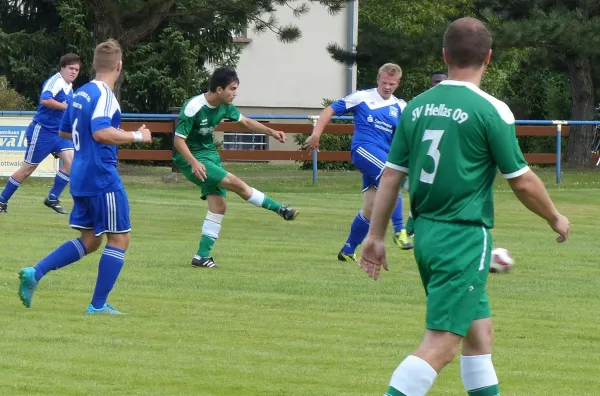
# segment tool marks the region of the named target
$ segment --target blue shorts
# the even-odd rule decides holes
[[[131,231],[130,216],[130,209],[127,195],[124,189],[113,192],[104,193],[93,196],[85,196],[79,197],[73,196],[74,205],[70,215],[70,226],[75,229],[84,230],[93,230],[96,236],[106,233],[126,233]]]
[[[362,175],[363,183],[362,190],[365,191],[372,186],[378,189],[379,179],[384,168],[388,153],[375,145],[362,144],[351,151],[351,158],[352,162]]]
[[[33,165],[37,165],[43,161],[49,154],[56,154],[68,150],[74,150],[73,143],[69,140],[61,138],[56,131],[45,128],[40,124],[36,122],[31,122],[26,132],[27,144],[27,148],[25,154],[24,162]]]

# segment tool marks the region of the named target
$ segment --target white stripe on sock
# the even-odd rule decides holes
[[[75,245],[75,246],[79,253],[80,257],[81,258],[85,256],[85,250],[84,248],[78,239],[74,239],[70,241]]]
[[[124,260],[124,254],[122,253],[111,250],[107,250],[105,249],[103,253],[103,255],[110,256],[116,258],[120,260]]]
[[[12,176],[9,178],[9,182],[17,187],[20,187],[21,183],[17,182]]]
[[[361,209],[358,214],[359,218],[365,222],[366,223],[370,224],[370,220],[365,217],[362,209]]]
[[[68,182],[70,181],[70,177],[64,173],[60,171],[57,174],[57,176],[64,180]]]

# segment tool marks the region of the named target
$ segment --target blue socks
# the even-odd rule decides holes
[[[69,175],[59,170],[55,177],[54,184],[49,193],[48,198],[50,200],[57,200],[63,191],[70,180]],[[0,195],[0,202],[8,203],[8,202],[13,195],[20,186],[22,184],[17,181],[11,176],[8,181],[4,189]]]
[[[342,249],[343,253],[349,255],[353,254],[356,249],[356,247],[362,243],[369,231],[370,221],[364,217],[362,209],[356,216],[352,223],[350,233],[345,244]]]
[[[17,182],[12,176],[8,179],[8,181],[5,187],[5,188],[0,195],[0,202],[7,203],[18,188],[20,187],[21,183]]]
[[[370,221],[364,217],[362,209],[356,216],[352,223],[350,233],[345,244],[342,249],[342,253],[349,255],[353,254],[358,246],[363,242],[368,233],[370,225]],[[402,208],[403,210],[402,198],[401,193],[398,197],[397,203],[391,217],[391,219],[394,229],[394,233],[400,232],[404,228]]]
[[[106,246],[100,259],[98,271],[98,276],[92,300],[92,305],[97,309],[101,309],[106,303],[108,295],[113,288],[123,266],[125,251],[111,246]],[[80,238],[69,241],[60,246],[39,262],[35,267],[35,280],[38,281],[50,271],[59,269],[79,260],[85,256],[88,252]]]
[[[58,171],[55,177],[54,184],[49,193],[48,199],[53,201],[58,199],[61,194],[68,183],[69,183],[70,179],[69,175],[61,171]]]
[[[80,238],[66,242],[48,255],[35,266],[35,280],[38,281],[51,270],[56,270],[75,262],[84,257],[88,253]]]
[[[102,309],[107,300],[108,295],[112,289],[119,275],[124,263],[124,259],[125,251],[111,246],[107,245],[104,250],[99,263],[98,276],[91,304],[95,309]]]
[[[403,217],[403,213],[402,211],[403,207],[402,200],[402,196],[403,195],[399,194],[396,206],[392,214],[391,219],[393,225],[394,231],[394,233],[400,232],[404,228]]]

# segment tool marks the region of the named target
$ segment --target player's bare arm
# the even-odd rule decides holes
[[[138,130],[129,132],[112,127],[101,129],[93,133],[94,140],[100,143],[113,145],[117,145],[140,142],[143,143],[150,143],[152,140],[151,131],[143,124]]]
[[[543,183],[533,171],[529,170],[522,175],[508,180],[508,182],[516,196],[528,209],[546,220],[553,230],[559,234],[557,242],[564,242],[568,237],[570,226],[569,220],[564,216],[559,213],[552,201]]]
[[[50,109],[61,110],[66,110],[68,106],[66,103],[62,103],[55,100],[55,99],[49,98],[51,99],[45,99],[40,101],[40,104]]]
[[[175,135],[174,144],[175,149],[181,154],[186,161],[191,167],[194,174],[197,177],[203,182],[206,178],[206,169],[204,165],[195,158],[189,149],[185,140],[182,136]]]
[[[320,113],[319,118],[313,130],[311,135],[306,141],[306,145],[312,149],[318,150],[319,146],[320,138],[326,126],[328,125],[335,113],[332,107],[328,106]]]
[[[387,272],[388,266],[386,258],[384,238],[386,229],[394,209],[401,186],[406,176],[406,173],[390,168],[386,168],[383,172],[375,200],[371,217],[371,223],[368,234],[363,244],[360,262],[361,268],[371,277],[377,281],[382,266]]]
[[[239,123],[250,130],[252,132],[265,134],[273,137],[283,144],[286,140],[286,136],[284,132],[272,129],[257,121],[243,116],[241,116]]]

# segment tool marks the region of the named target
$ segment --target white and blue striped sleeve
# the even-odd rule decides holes
[[[335,102],[330,106],[334,111],[336,115],[340,116],[346,113],[351,112],[357,106],[364,101],[364,96],[360,90],[347,96],[346,97]]]
[[[66,83],[59,72],[46,81],[42,89],[42,92],[40,97],[40,101],[50,99],[54,99],[59,92],[65,87]]]
[[[99,130],[112,127],[112,120],[113,116],[118,109],[118,103],[112,91],[106,86],[99,86],[100,95],[95,104],[91,119],[91,132],[93,133]]]

